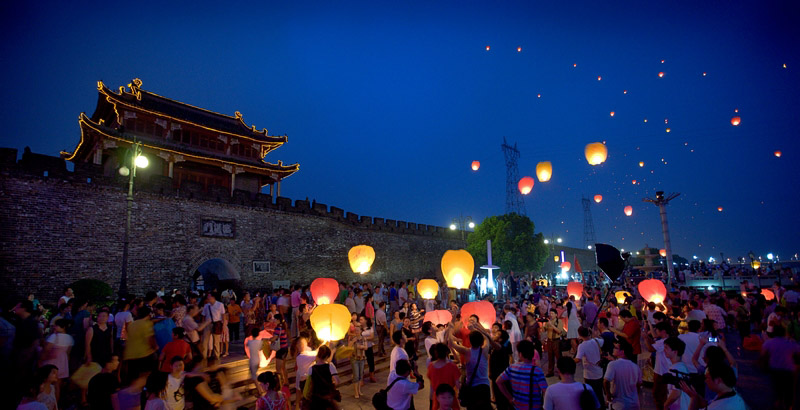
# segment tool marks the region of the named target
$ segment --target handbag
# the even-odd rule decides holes
[[[473,373],[468,384],[462,384],[462,386],[458,393],[458,399],[461,406],[466,408],[468,403],[472,400],[472,394],[473,390],[471,389],[472,385],[482,358],[482,350],[479,350],[479,356],[475,366],[473,370]]]
[[[221,321],[216,321],[212,322],[212,333],[216,335],[219,335],[223,333],[223,322]]]
[[[404,377],[398,377],[388,385],[387,389],[382,389],[373,395],[372,400],[373,407],[377,410],[391,410],[387,403],[388,399],[388,392],[398,380],[405,379]]]

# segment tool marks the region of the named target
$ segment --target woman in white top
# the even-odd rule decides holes
[[[72,336],[66,333],[66,329],[72,322],[67,319],[59,319],[55,324],[54,328],[55,332],[46,339],[44,350],[41,356],[43,359],[41,365],[55,365],[58,369],[58,379],[64,379],[69,377],[69,356],[71,348],[74,344],[74,340]]]
[[[167,373],[161,372],[153,372],[148,376],[146,384],[147,400],[144,410],[170,410],[170,409],[165,400],[166,396],[167,382],[168,380]]]
[[[364,315],[360,315],[359,320],[362,329],[361,336],[366,342],[365,357],[367,362],[368,370],[364,377],[367,378],[373,383],[377,381],[374,375],[375,370],[374,353],[373,349],[375,337],[375,333],[372,320]],[[362,386],[365,380],[362,379]]]
[[[578,309],[575,303],[572,299],[575,299],[571,296],[570,299],[566,304],[567,324],[567,339],[569,339],[571,343],[571,352],[574,357],[577,347],[578,329],[580,326],[580,320],[578,317]]]

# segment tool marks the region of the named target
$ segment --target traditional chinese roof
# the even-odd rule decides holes
[[[128,107],[152,113],[161,117],[167,117],[173,120],[185,122],[222,133],[250,138],[263,142],[281,144],[287,142],[287,136],[268,136],[266,127],[258,132],[255,125],[247,126],[244,122],[241,113],[237,111],[234,116],[218,113],[164,97],[141,89],[142,81],[135,78],[128,86],[128,90],[121,86],[118,92],[114,92],[104,85],[102,81],[98,81],[98,90],[101,97],[113,105],[119,116],[118,104]],[[99,120],[93,116],[94,121]]]

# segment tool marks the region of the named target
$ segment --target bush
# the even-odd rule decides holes
[[[100,280],[94,279],[80,279],[69,285],[73,290],[76,297],[88,299],[92,304],[101,304],[110,300],[113,295],[113,291],[110,285]]]

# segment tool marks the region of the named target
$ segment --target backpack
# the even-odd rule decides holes
[[[583,390],[580,394],[579,399],[580,408],[583,410],[597,410],[598,406],[598,401],[595,394],[592,390],[588,390],[585,383],[583,385]]]
[[[373,395],[372,400],[373,407],[377,410],[393,410],[387,405],[388,396],[388,392],[392,387],[395,383],[404,378],[398,377],[388,385],[386,389],[382,389]]]

